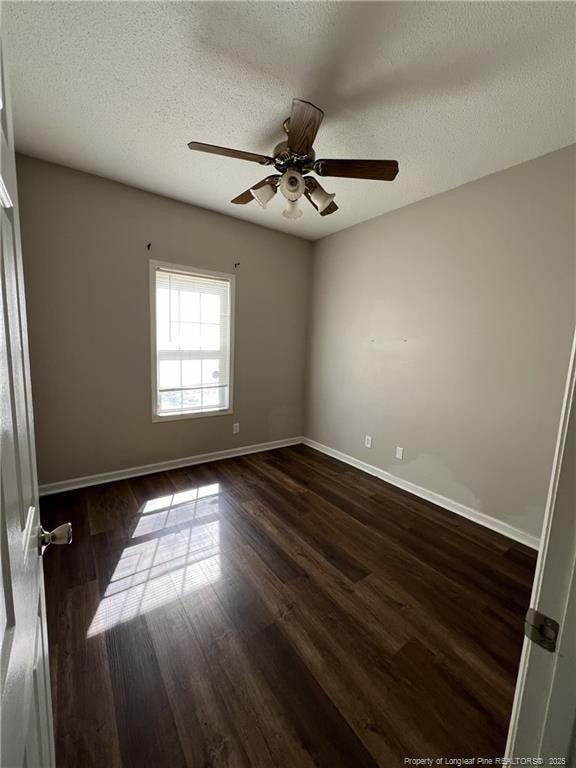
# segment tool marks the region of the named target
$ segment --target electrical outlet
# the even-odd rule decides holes
[[[240,424],[238,423],[233,423],[233,434],[238,434],[240,431]]]
[[[366,448],[371,448],[372,446],[372,436],[366,434],[364,444]]]
[[[396,452],[395,454],[397,459],[402,460],[403,458],[403,447],[396,447]]]

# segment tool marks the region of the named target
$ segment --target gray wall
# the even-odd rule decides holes
[[[303,430],[304,369],[311,243],[46,162],[20,156],[17,161],[29,327],[39,480],[45,483],[244,445],[299,436]],[[151,411],[148,263],[149,258],[237,274],[237,293],[234,414],[152,424]],[[232,436],[232,421],[240,421],[241,434]]]
[[[569,355],[575,303],[575,147],[570,147],[374,219],[319,241],[315,252],[311,316],[307,436],[534,535],[540,531]],[[404,461],[394,459],[395,446],[404,446]],[[363,448],[365,434],[373,435],[373,449]]]
[[[314,244],[52,164],[19,156],[18,169],[40,483],[49,482],[303,434],[533,535],[539,534],[567,365],[575,302],[574,183],[576,155],[573,146],[345,230]],[[149,257],[231,273],[238,262],[234,415],[161,423],[151,423],[148,281]],[[404,461],[394,459],[395,446],[404,446]],[[232,421],[241,421],[241,435],[232,436]],[[362,447],[366,433],[373,436],[372,450]]]

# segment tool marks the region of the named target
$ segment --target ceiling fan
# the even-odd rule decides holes
[[[315,159],[315,153],[312,147],[324,115],[323,111],[309,102],[293,99],[291,115],[282,124],[288,138],[274,147],[272,157],[199,142],[189,142],[188,147],[193,150],[254,162],[266,166],[273,166],[277,172],[263,179],[230,201],[234,204],[244,205],[255,200],[264,208],[272,200],[279,189],[288,202],[282,215],[289,219],[298,219],[302,214],[297,201],[304,195],[321,216],[330,215],[339,209],[334,200],[335,195],[327,192],[314,177],[305,175],[313,172],[319,176],[394,181],[399,169],[397,160]]]

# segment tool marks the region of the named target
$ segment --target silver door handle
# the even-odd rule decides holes
[[[63,524],[62,524],[51,531],[45,531],[41,525],[38,528],[38,551],[41,556],[44,551],[50,544],[63,545],[69,545],[72,541],[72,524],[68,522]]]

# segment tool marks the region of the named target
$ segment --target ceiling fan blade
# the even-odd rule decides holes
[[[258,182],[250,188],[231,200],[231,203],[235,204],[244,205],[250,203],[255,199],[251,192],[268,184],[277,184],[280,177],[279,175],[272,175]]]
[[[318,175],[323,176],[364,179],[393,181],[399,172],[398,162],[394,160],[356,160],[346,159],[342,160],[324,159],[319,159],[314,164],[314,170]]]
[[[244,205],[253,202],[254,198],[251,193],[251,189],[248,189],[230,201],[231,203],[235,204]]]
[[[305,185],[305,193],[310,193],[320,186],[318,181],[314,177],[310,176],[306,176],[304,179]]]
[[[299,155],[305,155],[309,154],[321,123],[324,116],[324,112],[312,104],[308,102],[297,99],[293,99],[291,116],[289,121],[287,142],[290,149],[295,153]]]
[[[322,216],[326,216],[331,214],[337,211],[338,209],[338,205],[333,201],[319,214]]]
[[[188,147],[192,150],[219,155],[259,163],[265,165],[273,163],[273,158],[266,156],[249,152],[198,142],[189,142]]]

